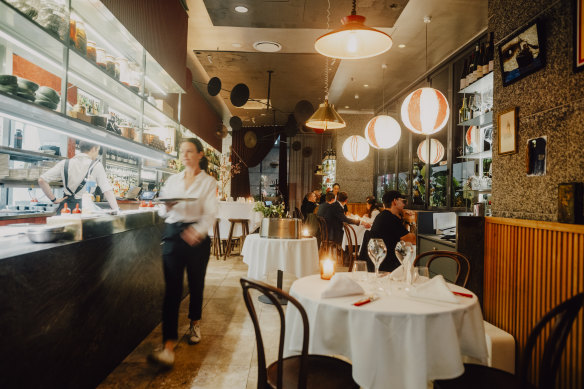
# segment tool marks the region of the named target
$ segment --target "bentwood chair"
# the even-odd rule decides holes
[[[357,260],[359,255],[357,237],[356,233],[352,225],[344,222],[343,225],[345,236],[347,237],[348,247],[347,251],[349,258],[349,272],[351,271],[355,260]]]
[[[434,389],[465,389],[469,388],[478,389],[524,389],[528,388],[547,389],[552,389],[556,387],[556,378],[563,352],[572,326],[577,317],[580,310],[584,305],[584,293],[580,293],[555,307],[545,315],[535,326],[528,337],[519,368],[518,374],[514,375],[502,370],[485,366],[472,364],[464,364],[465,370],[463,374],[455,379],[434,381]],[[532,360],[532,353],[537,344],[542,344],[543,339],[538,339],[544,333],[550,333],[543,344],[543,351],[539,366],[539,372],[536,386],[528,382],[529,372]]]
[[[467,257],[458,252],[439,250],[433,250],[421,254],[416,257],[413,264],[415,266],[422,265],[428,267],[430,273],[440,273],[437,269],[439,266],[432,267],[431,265],[434,261],[436,265],[440,262],[444,264],[444,260],[435,262],[435,260],[445,258],[456,265],[456,272],[454,279],[450,279],[444,274],[446,280],[460,286],[465,287],[468,281],[470,270],[470,263]]]
[[[253,322],[256,338],[258,361],[258,389],[272,388],[283,389],[305,389],[312,388],[343,389],[360,388],[352,379],[352,365],[337,358],[320,355],[308,354],[309,336],[309,325],[307,315],[301,303],[282,290],[264,283],[241,277],[240,282],[242,286],[244,300]],[[278,359],[266,367],[265,353],[258,316],[254,304],[254,299],[250,293],[253,288],[269,298],[278,311],[280,320],[280,334],[278,350]],[[293,305],[301,315],[303,327],[303,340],[301,354],[284,358],[285,317],[283,309],[279,302],[282,298],[288,300],[288,309]]]
[[[328,227],[326,221],[323,217],[319,216],[317,216],[319,223],[319,227],[320,231],[319,238],[320,242],[319,243],[319,254],[325,252],[326,252],[327,248],[328,240]]]

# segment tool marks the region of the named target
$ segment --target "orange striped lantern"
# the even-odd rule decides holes
[[[430,154],[430,164],[432,165],[436,164],[441,161],[444,156],[445,150],[443,144],[439,141],[435,139],[431,139]],[[422,162],[427,163],[428,147],[428,140],[423,140],[419,145],[417,149],[417,153],[418,157]]]
[[[365,138],[369,144],[371,146],[378,149],[387,149],[392,147],[397,144],[401,136],[401,128],[398,122],[392,117],[385,115],[379,115],[369,121],[365,129]]]
[[[355,162],[360,161],[367,157],[369,153],[369,145],[363,137],[356,135],[348,137],[343,143],[342,150],[343,154],[348,161]]]
[[[438,132],[445,126],[448,120],[450,112],[448,102],[445,96],[439,91],[433,88],[426,87],[418,89],[407,96],[402,105],[401,110],[401,115],[404,125],[411,131],[417,134],[428,135]]]

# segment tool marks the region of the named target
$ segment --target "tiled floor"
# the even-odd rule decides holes
[[[160,325],[101,383],[99,389],[128,388],[136,389],[145,388],[192,388],[235,389],[256,388],[257,376],[257,360],[253,325],[244,303],[239,278],[247,275],[247,267],[240,256],[233,256],[224,261],[211,257],[207,271],[202,324],[202,341],[196,345],[189,345],[185,338],[181,339],[176,349],[176,359],[174,368],[169,371],[161,370],[146,361],[147,356],[161,341],[161,329]],[[274,307],[257,302],[256,307],[261,323],[268,363],[276,359],[279,330],[278,315]],[[188,297],[181,304],[179,323],[179,334],[184,334],[188,331],[189,322],[187,317]],[[295,277],[284,274],[284,289],[288,290]],[[276,284],[276,272],[267,280],[271,284]]]

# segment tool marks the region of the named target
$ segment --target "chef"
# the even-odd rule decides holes
[[[102,191],[112,210],[119,211],[118,205],[110,183],[107,178],[104,167],[97,159],[99,155],[100,146],[84,141],[79,141],[79,147],[80,153],[70,159],[61,161],[52,168],[43,174],[38,180],[39,185],[48,199],[59,206],[57,210],[58,216],[66,203],[69,209],[75,209],[76,204],[80,204],[84,188],[87,182],[95,181]],[[49,182],[63,180],[64,197],[57,198],[50,187]]]

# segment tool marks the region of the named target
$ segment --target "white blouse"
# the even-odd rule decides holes
[[[194,180],[190,187],[185,190],[185,172],[183,171],[168,178],[160,193],[160,198],[196,198],[199,200],[193,201],[187,201],[179,202],[175,205],[167,212],[165,205],[159,206],[159,215],[164,218],[166,223],[175,223],[179,222],[190,223],[197,223],[192,226],[203,236],[206,236],[208,232],[213,226],[218,210],[218,203],[216,193],[217,185],[217,181],[208,175],[203,171],[196,175]]]
[[[371,217],[367,217],[365,213],[361,218],[361,221],[372,225],[376,217],[380,212],[378,209],[374,209],[371,214]]]

